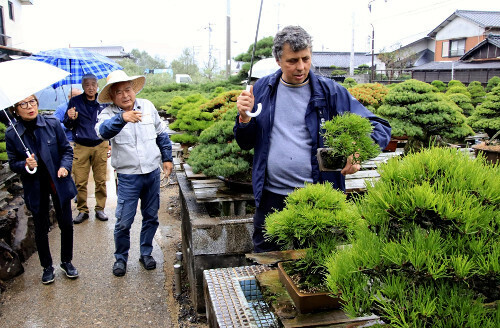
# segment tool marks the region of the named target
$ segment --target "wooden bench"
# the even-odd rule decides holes
[[[234,191],[228,188],[222,180],[210,178],[201,173],[193,173],[192,168],[187,164],[183,164],[186,176],[190,181],[194,192],[197,203],[219,203],[221,207],[221,216],[246,215],[246,205],[247,201],[253,201],[254,199],[253,193],[243,193]]]

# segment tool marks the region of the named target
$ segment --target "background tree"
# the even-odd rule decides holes
[[[171,66],[174,76],[177,74],[189,74],[193,78],[199,76],[199,69],[196,62],[193,54],[189,48],[185,48],[180,56],[176,59],[171,62]]]
[[[261,59],[273,57],[272,53],[272,49],[274,38],[271,36],[262,39],[257,42],[256,47],[254,62],[254,64]],[[246,62],[241,68],[238,74],[238,79],[243,80],[247,79],[250,66],[251,59],[253,48],[253,44],[251,44],[246,52],[238,55],[234,59],[237,61],[241,61]]]
[[[397,70],[402,70],[406,68],[412,67],[414,63],[417,58],[417,54],[412,50],[400,47],[399,49],[389,52],[383,49],[381,53],[376,57],[385,64],[386,68],[386,74],[388,79],[390,80],[394,79]]]

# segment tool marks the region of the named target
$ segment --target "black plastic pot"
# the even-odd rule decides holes
[[[317,148],[317,157],[319,165],[320,171],[341,171],[345,167],[347,159],[342,156],[332,156],[331,154],[333,150],[332,148]]]

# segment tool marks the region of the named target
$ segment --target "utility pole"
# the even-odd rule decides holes
[[[226,79],[230,79],[229,78],[231,74],[231,47],[230,26],[230,0],[227,0],[227,9],[226,30]]]
[[[354,47],[355,23],[355,14],[353,10],[352,15],[352,38],[351,49],[350,58],[349,75],[352,77],[354,74]]]

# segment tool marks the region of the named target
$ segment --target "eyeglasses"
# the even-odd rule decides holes
[[[27,102],[22,102],[18,104],[19,107],[23,109],[27,109],[28,108],[28,104],[32,106],[33,107],[38,104],[37,100],[33,99],[32,99]]]

